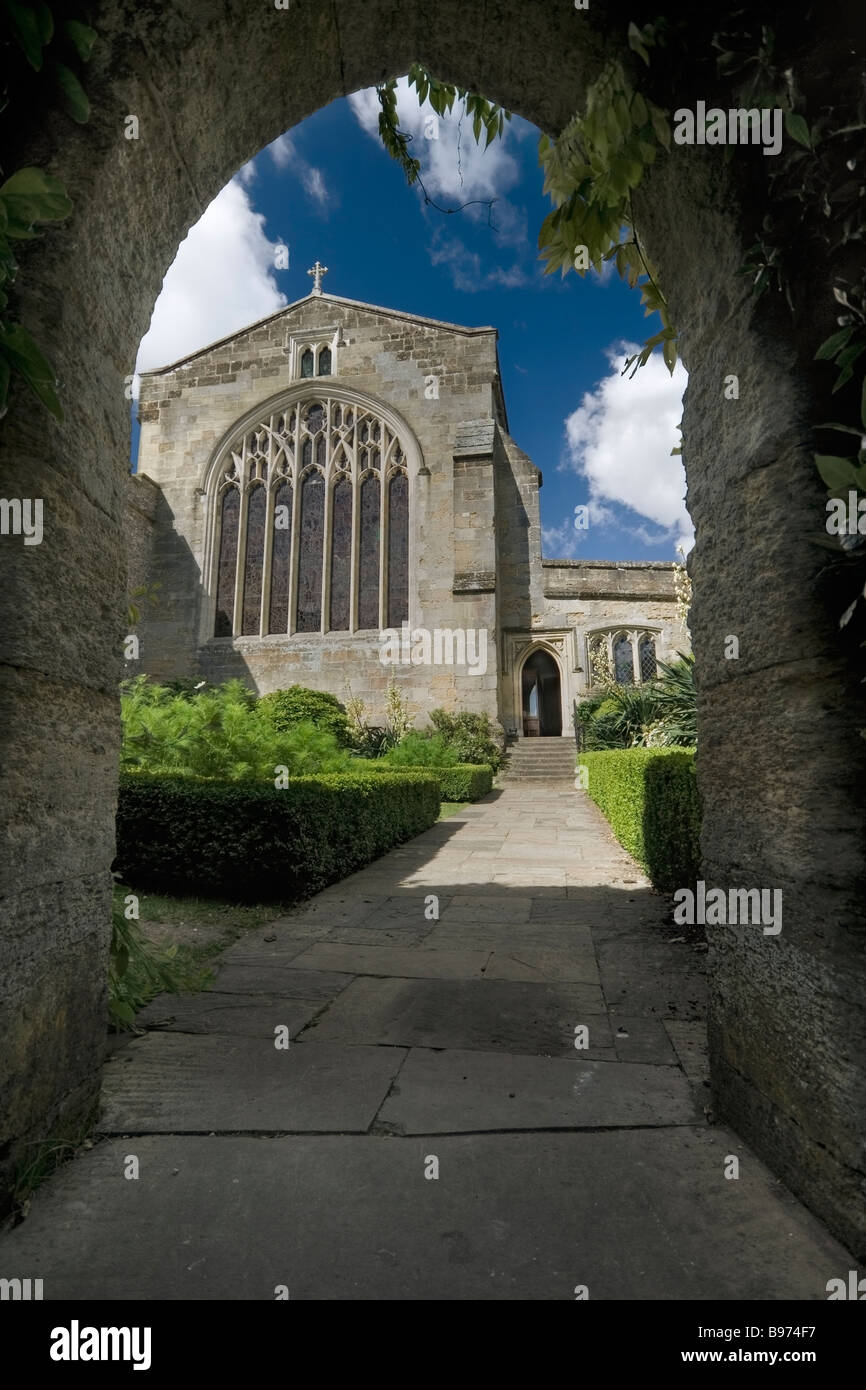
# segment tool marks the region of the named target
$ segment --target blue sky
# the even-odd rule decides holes
[[[369,90],[331,104],[269,146],[239,172],[182,243],[167,276],[139,355],[139,370],[165,365],[306,295],[313,284],[306,271],[318,259],[330,268],[323,287],[334,294],[466,325],[497,326],[500,360],[512,435],[544,473],[541,502],[545,558],[674,559],[677,545],[691,545],[680,459],[671,457],[687,374],[679,365],[672,380],[658,353],[632,380],[620,375],[624,344],[639,344],[659,325],[643,316],[639,296],[614,275],[545,275],[537,247],[538,230],[551,205],[543,193],[535,127],[514,116],[502,140],[481,151],[457,112],[439,124],[436,140],[414,93],[400,94],[401,124],[411,131],[428,193],[444,208],[474,205],[449,215],[428,207],[378,141],[376,94]],[[574,508],[589,505],[589,527],[575,530]],[[275,246],[288,246],[289,267],[277,270]]]

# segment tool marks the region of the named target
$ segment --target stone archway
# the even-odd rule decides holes
[[[25,550],[4,545],[2,718],[7,871],[0,1078],[5,1130],[21,1141],[61,1130],[85,1113],[98,1087],[109,907],[125,577],[122,505],[129,422],[123,388],[164,273],[182,236],[236,169],[265,144],[329,101],[422,61],[444,78],[480,89],[551,133],[561,130],[607,55],[625,51],[624,39],[601,6],[578,11],[568,0],[507,0],[469,8],[460,0],[404,0],[397,11],[385,0],[292,8],[187,0],[141,6],[106,0],[90,16],[102,39],[87,74],[94,119],[79,129],[54,112],[20,134],[8,166],[35,161],[59,174],[74,200],[74,216],[22,254],[21,315],[38,340],[50,343],[67,409],[62,429],[16,388],[3,430],[2,495],[44,499],[45,543]],[[636,200],[643,235],[664,284],[690,372],[684,423],[689,508],[697,527],[693,643],[699,666],[704,874],[712,883],[783,888],[786,924],[779,939],[726,932],[713,947],[710,1033],[717,1109],[853,1247],[864,1244],[856,1061],[864,1053],[857,883],[866,877],[861,837],[866,753],[831,610],[816,585],[823,557],[801,541],[823,499],[811,462],[811,355],[773,310],[757,309],[738,273],[749,235],[738,169],[685,147],[656,169]],[[802,40],[828,99],[850,65],[845,27],[834,12]],[[825,267],[803,266],[815,327],[832,329]],[[723,375],[736,370],[743,389],[734,411],[723,404]],[[139,116],[140,139],[122,136],[127,113]],[[723,659],[728,633],[739,636],[739,661]],[[10,1143],[0,1157],[6,1175],[19,1151]]]
[[[520,660],[514,674],[516,693],[515,708],[518,712],[522,737],[558,737],[563,733],[564,719],[563,705],[565,686],[557,654],[545,645],[536,643]]]

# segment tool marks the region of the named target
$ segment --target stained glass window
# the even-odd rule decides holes
[[[266,490],[260,484],[252,489],[248,498],[242,617],[242,635],[258,635],[260,630],[262,585],[262,572],[264,548],[266,501]]]
[[[332,362],[330,348],[325,347],[320,350],[319,356],[318,375],[323,376],[330,375]]]
[[[614,669],[616,682],[623,685],[629,685],[634,683],[634,670],[632,646],[630,641],[625,634],[619,634],[614,638],[613,645]]]
[[[652,637],[648,635],[643,635],[640,640],[639,647],[639,662],[642,682],[654,680],[657,674],[655,643]]]
[[[276,410],[235,437],[218,476],[221,490],[215,503],[213,569],[215,613],[214,636],[259,636],[263,603],[267,613],[267,633],[276,636],[298,632],[377,630],[386,612],[388,626],[399,626],[408,616],[409,491],[404,452],[390,422],[369,409],[358,410],[325,393]],[[333,352],[325,344],[304,348],[305,368],[334,367]],[[328,603],[323,602],[323,559],[328,565]],[[241,494],[238,483],[248,488],[243,502],[244,536],[240,535]],[[386,555],[382,553],[383,526],[387,530]],[[268,501],[273,507],[272,525],[268,525]],[[263,593],[267,572],[269,593]]]
[[[301,502],[296,629],[300,632],[316,632],[321,630],[322,558],[324,532],[325,483],[320,473],[308,474],[301,487]]]
[[[334,489],[333,497],[331,566],[330,577],[330,630],[347,631],[350,626],[350,587],[352,540],[352,485],[348,479],[341,479]]]
[[[273,634],[286,633],[288,628],[291,567],[292,508],[293,490],[290,484],[284,483],[276,490],[275,499],[269,618],[268,631]]]
[[[301,356],[300,373],[302,378],[312,378],[314,374],[314,356],[312,350],[306,349]]]
[[[389,502],[388,525],[388,627],[398,627],[408,619],[408,480],[404,474],[398,473],[390,481],[388,495]]]
[[[240,501],[240,495],[237,487],[231,487],[224,493],[221,505],[219,555],[217,571],[217,595],[214,637],[232,636]]]
[[[358,625],[361,629],[379,628],[380,528],[380,484],[378,478],[368,476],[361,485],[359,582]]]

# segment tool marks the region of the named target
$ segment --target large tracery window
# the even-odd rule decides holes
[[[405,455],[397,435],[385,419],[372,410],[331,397],[316,397],[276,412],[233,439],[218,473],[215,519],[214,576],[216,607],[213,636],[222,637],[365,630],[397,626],[408,619],[409,559],[409,488]]]

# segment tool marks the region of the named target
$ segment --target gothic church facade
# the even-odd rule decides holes
[[[538,469],[510,436],[494,328],[467,328],[322,293],[318,273],[314,292],[261,322],[141,379],[139,471],[129,479],[130,584],[159,584],[155,605],[141,604],[140,661],[126,665],[158,679],[239,677],[260,693],[297,684],[365,700],[373,723],[383,723],[387,683],[395,678],[420,728],[429,709],[485,711],[512,737],[572,734],[573,705],[593,690],[594,650],[605,655],[620,680],[640,682],[655,674],[656,663],[689,646],[677,613],[674,564],[542,560]]]

